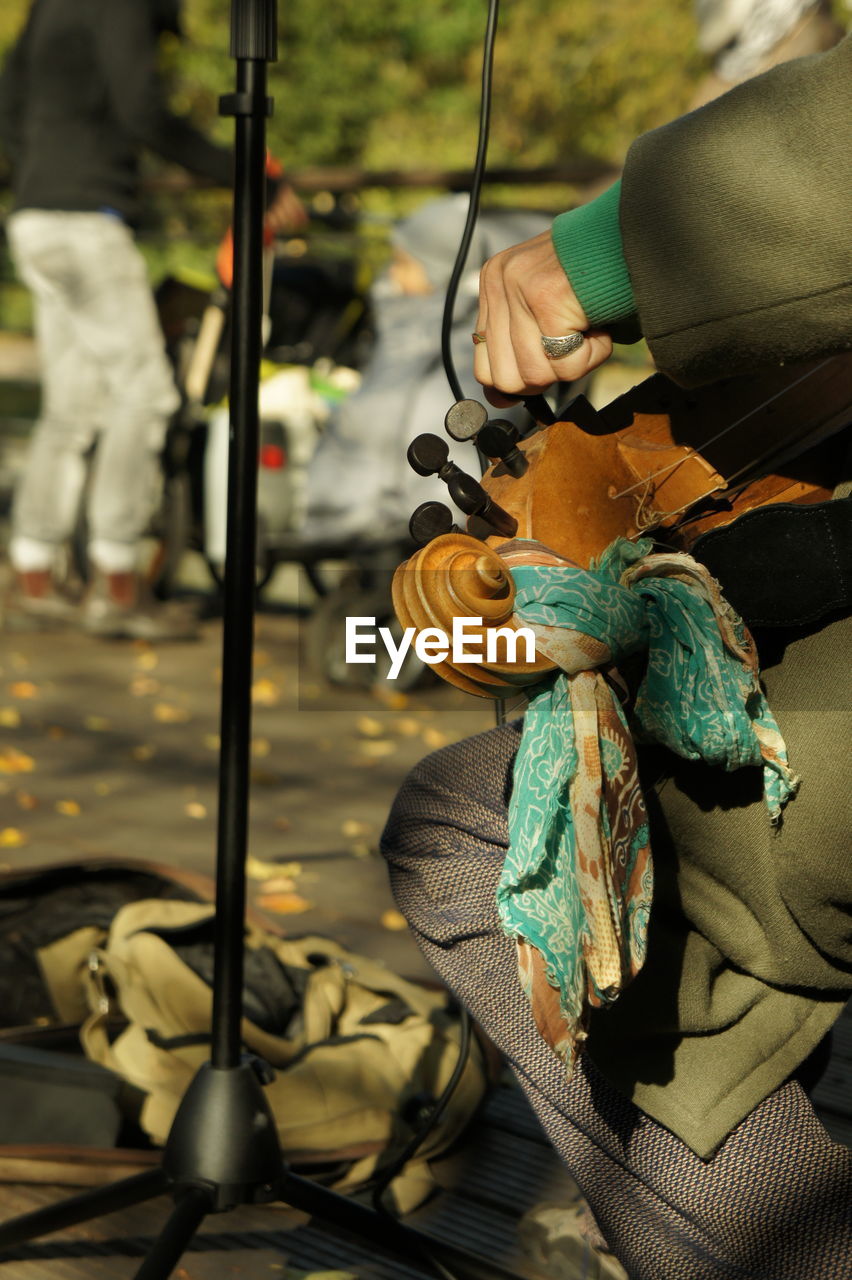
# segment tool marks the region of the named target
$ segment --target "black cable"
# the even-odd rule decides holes
[[[372,1188],[372,1200],[375,1210],[393,1216],[382,1201],[382,1196],[392,1181],[401,1171],[439,1121],[452,1095],[460,1080],[469,1057],[472,1039],[470,1014],[463,1006],[459,1006],[460,1032],[458,1057],[450,1077],[438,1098],[430,1108],[424,1121],[398,1155],[374,1182]]]
[[[470,202],[465,225],[447,291],[443,314],[441,334],[441,351],[444,368],[455,401],[463,400],[464,394],[455,369],[451,349],[451,339],[453,316],[458,288],[466,262],[478,214],[486,162],[490,125],[494,48],[500,0],[489,0],[486,28],[484,40],[479,127],[477,150],[471,185]]]
[[[395,1222],[397,1217],[384,1201],[383,1197],[390,1184],[416,1152],[440,1119],[461,1078],[469,1057],[472,1040],[472,1021],[469,1013],[463,1006],[459,1006],[460,1025],[459,1052],[453,1071],[439,1097],[429,1111],[425,1120],[393,1162],[372,1185],[372,1206],[377,1213]],[[447,1268],[440,1258],[424,1248],[422,1252],[424,1258],[439,1274],[443,1280],[456,1280],[454,1273]]]

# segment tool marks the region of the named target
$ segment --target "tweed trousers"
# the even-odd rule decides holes
[[[817,1117],[801,1085],[792,1077],[762,1099],[732,1130],[710,1159],[704,1159],[610,1084],[586,1054],[568,1083],[560,1063],[538,1033],[518,980],[514,944],[502,933],[495,908],[496,888],[508,843],[507,809],[520,724],[514,722],[429,755],[410,774],[394,803],[382,841],[395,897],[427,959],[508,1059],[553,1145],[580,1186],[609,1245],[634,1280],[852,1280],[852,1151],[833,1142]]]

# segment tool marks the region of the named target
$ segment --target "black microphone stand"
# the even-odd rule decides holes
[[[435,1242],[389,1217],[291,1172],[282,1158],[275,1122],[262,1087],[275,1075],[267,1064],[242,1052],[241,1031],[244,958],[245,866],[247,849],[259,410],[258,395],[262,314],[262,234],[265,200],[265,121],[272,104],[266,95],[267,63],[276,59],[277,31],[275,0],[231,0],[231,55],[236,61],[236,91],[221,98],[220,112],[235,117],[233,338],[231,358],[227,557],[225,574],[214,973],[211,1059],[197,1073],[180,1105],[159,1166],[106,1187],[84,1192],[0,1224],[0,1251],[170,1192],[175,1201],[173,1210],[136,1274],[136,1280],[166,1280],[206,1215],[246,1204],[281,1201],[376,1243],[417,1257],[443,1276],[448,1273],[432,1255]]]

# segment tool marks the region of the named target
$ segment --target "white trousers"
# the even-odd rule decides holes
[[[23,571],[49,568],[74,527],[86,475],[85,455],[97,441],[88,494],[87,515],[92,560],[107,573],[135,568],[138,542],[150,518],[157,494],[158,460],[169,418],[179,402],[144,262],[126,225],[114,214],[20,210],[8,218],[7,235],[18,274],[33,294],[42,383],[41,413],[32,436],[27,463],[14,498],[10,555],[15,568]]]

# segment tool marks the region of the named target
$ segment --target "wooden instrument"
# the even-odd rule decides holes
[[[533,539],[552,554],[584,567],[618,536],[635,539],[648,534],[674,550],[689,551],[701,535],[757,507],[773,503],[810,503],[828,500],[838,480],[835,436],[852,418],[852,352],[783,368],[762,376],[736,378],[694,391],[683,390],[658,373],[597,412],[580,396],[567,407],[565,420],[537,429],[517,442],[515,457],[493,461],[480,482],[500,514],[501,533],[489,524],[487,514],[470,516],[466,533],[445,533],[426,544],[396,571],[393,588],[394,607],[402,626],[437,627],[449,634],[454,616],[482,616],[483,628],[513,625],[514,590],[507,562],[518,552],[505,533],[515,523],[515,538]],[[540,679],[552,666],[541,656],[534,664],[497,662],[474,668],[443,662],[435,668],[449,682],[481,696],[507,697],[521,684]]]

